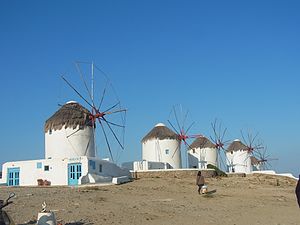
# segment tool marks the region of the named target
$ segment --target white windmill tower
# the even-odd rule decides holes
[[[210,164],[216,166],[217,166],[217,154],[218,154],[216,146],[207,138],[203,136],[199,136],[201,137],[196,138],[193,143],[189,146],[188,155],[189,168],[192,168],[207,169],[207,165]]]
[[[181,167],[180,141],[177,134],[171,130],[162,123],[158,123],[142,140],[142,159],[151,162],[157,162],[168,163],[172,169],[182,168]]]
[[[57,111],[46,121],[44,126],[45,138],[45,159],[59,159],[77,157],[82,156],[95,157],[94,132],[94,125],[93,121],[89,117],[91,113],[77,102],[72,101],[68,102],[64,105]]]
[[[249,152],[249,148],[243,143],[238,139],[235,139],[229,146],[226,152],[226,161],[228,168],[228,172],[233,173],[247,173],[247,174],[252,172],[251,159],[251,152]]]

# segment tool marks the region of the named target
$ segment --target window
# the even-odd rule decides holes
[[[95,161],[91,160],[89,160],[89,165],[94,171],[96,168],[96,166]]]
[[[77,180],[80,178],[81,174],[81,165],[77,165]]]
[[[102,164],[100,164],[99,167],[99,171],[101,174],[102,170]]]
[[[52,133],[52,129],[50,129],[49,132],[50,136]]]
[[[165,151],[165,155],[166,153],[168,156],[169,152],[169,149],[166,149]]]
[[[195,149],[193,149],[192,152],[195,153]]]
[[[42,167],[42,163],[41,162],[37,162],[36,167],[37,169],[41,169]]]
[[[45,165],[44,167],[44,171],[49,171],[49,165]]]

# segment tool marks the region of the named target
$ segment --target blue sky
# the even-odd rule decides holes
[[[275,158],[279,158],[272,167],[279,172],[292,172],[299,175],[300,146],[299,141],[300,81],[300,28],[300,1],[271,1],[1,1],[0,6],[0,70],[1,122],[0,163],[7,161],[42,158],[44,154],[44,121],[58,109],[57,105],[60,100],[60,92],[68,88],[60,79],[60,75],[71,67],[75,60],[93,61],[109,75],[124,106],[128,107],[126,138],[126,148],[119,161],[137,160],[141,158],[141,138],[158,122],[166,122],[173,104],[181,104],[191,112],[191,120],[196,122],[193,132],[211,135],[210,123],[217,117],[228,129],[227,139],[240,138],[240,129],[247,129],[258,133],[268,147],[268,152]]]

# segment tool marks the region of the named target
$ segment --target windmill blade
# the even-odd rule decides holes
[[[99,111],[101,107],[105,96],[108,83],[108,80],[103,91],[99,105],[98,110]]]
[[[252,143],[254,143],[259,134],[258,131],[255,136],[254,137],[253,139],[252,137]]]
[[[192,127],[195,123],[196,122],[192,122],[190,126],[188,128],[185,133],[189,133],[188,132]]]
[[[85,154],[83,155],[87,155],[87,151],[89,147],[90,143],[91,137],[90,135],[85,151]]]
[[[213,131],[213,132],[215,136],[215,138],[216,142],[219,138],[216,130],[216,119],[213,124],[212,122],[211,124]]]
[[[184,127],[187,117],[189,113],[189,111],[187,111],[184,117],[182,124],[182,130],[184,130]],[[186,133],[188,132],[187,130]]]
[[[178,135],[180,134],[170,121],[171,120],[167,120],[168,122],[174,130]]]
[[[278,158],[268,158],[267,161],[271,161],[280,160]]]
[[[107,74],[101,69],[96,65],[94,65],[95,69],[96,69],[103,74],[106,78],[107,79],[109,80],[109,78]]]
[[[106,110],[102,111],[105,113],[114,108],[121,103],[120,102],[119,100],[116,104]]]
[[[270,167],[272,167],[272,166],[267,160],[266,164]]]
[[[179,123],[179,122],[176,111],[174,106],[173,105],[173,109],[175,117],[176,122],[179,129],[181,132],[181,127]]]
[[[102,123],[100,119],[98,117],[98,120],[101,126],[105,139],[109,152],[112,159],[112,162],[113,160],[114,162],[113,157],[110,145],[108,140],[107,135],[104,128]]]
[[[212,138],[212,136],[210,136],[210,138],[214,145],[216,145],[217,141],[217,140]]]
[[[258,158],[260,159],[258,160],[262,160],[265,159],[264,152],[258,151],[256,152],[254,153],[256,153]]]
[[[224,138],[227,131],[227,129],[226,127],[223,131],[223,133],[221,137],[222,142]]]
[[[192,135],[186,136],[189,138],[194,138],[203,137],[203,135],[199,134],[197,135]],[[205,144],[206,143],[202,144],[205,145]],[[205,142],[206,142],[206,141],[205,140]]]
[[[192,147],[188,144],[186,140],[183,140],[185,145],[189,147],[185,149],[187,149],[188,152],[188,149],[192,149]]]
[[[219,140],[221,140],[222,136],[221,132],[222,134],[222,124],[220,121],[219,125],[218,136]]]
[[[173,158],[180,147],[181,144],[179,143],[176,148],[172,156],[172,158]]]
[[[90,107],[94,109],[94,106],[87,101],[75,88],[75,87],[72,86],[70,82],[68,82],[62,75],[61,77],[68,85],[68,86],[72,87],[70,88],[72,89],[76,92],[78,96],[84,100]]]
[[[122,109],[113,111],[105,112],[104,112],[106,115],[113,114],[121,112],[125,112],[128,110],[126,109]]]
[[[66,136],[66,138],[68,138],[75,134],[81,130],[79,127],[77,130]]]
[[[247,145],[247,142],[245,138],[242,130],[240,131],[243,142]]]
[[[109,121],[106,119],[107,120],[105,121],[111,125],[123,128],[125,128],[125,126],[124,125],[120,125]],[[102,118],[101,118],[99,119],[104,119]]]
[[[81,69],[78,62],[75,62],[75,65],[78,72],[82,81],[83,82],[86,89],[86,91],[87,91],[91,101],[92,101],[93,106],[94,106],[93,108],[95,108],[95,107],[94,101],[92,95],[92,94],[87,85],[86,80],[85,80]]]
[[[110,125],[104,117],[101,118],[106,122],[106,123],[110,130],[113,135],[122,149],[124,150],[124,148],[120,141],[119,140],[117,136],[113,130]]]

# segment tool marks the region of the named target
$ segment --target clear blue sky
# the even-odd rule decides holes
[[[181,104],[192,112],[192,118],[196,123],[193,131],[211,136],[210,122],[218,117],[228,129],[228,139],[240,138],[240,129],[248,129],[259,132],[271,155],[279,160],[273,164],[273,168],[279,172],[293,172],[296,176],[300,171],[300,145],[299,141],[300,113],[300,27],[300,1],[258,1],[0,1],[0,70],[1,122],[0,163],[7,161],[42,158],[44,154],[44,121],[56,111],[61,83],[59,75],[69,68],[75,60],[93,61],[109,74],[123,103],[128,109],[126,141],[127,150],[122,154],[121,161],[137,160],[141,158],[141,138],[158,122],[166,122],[173,104]]]

